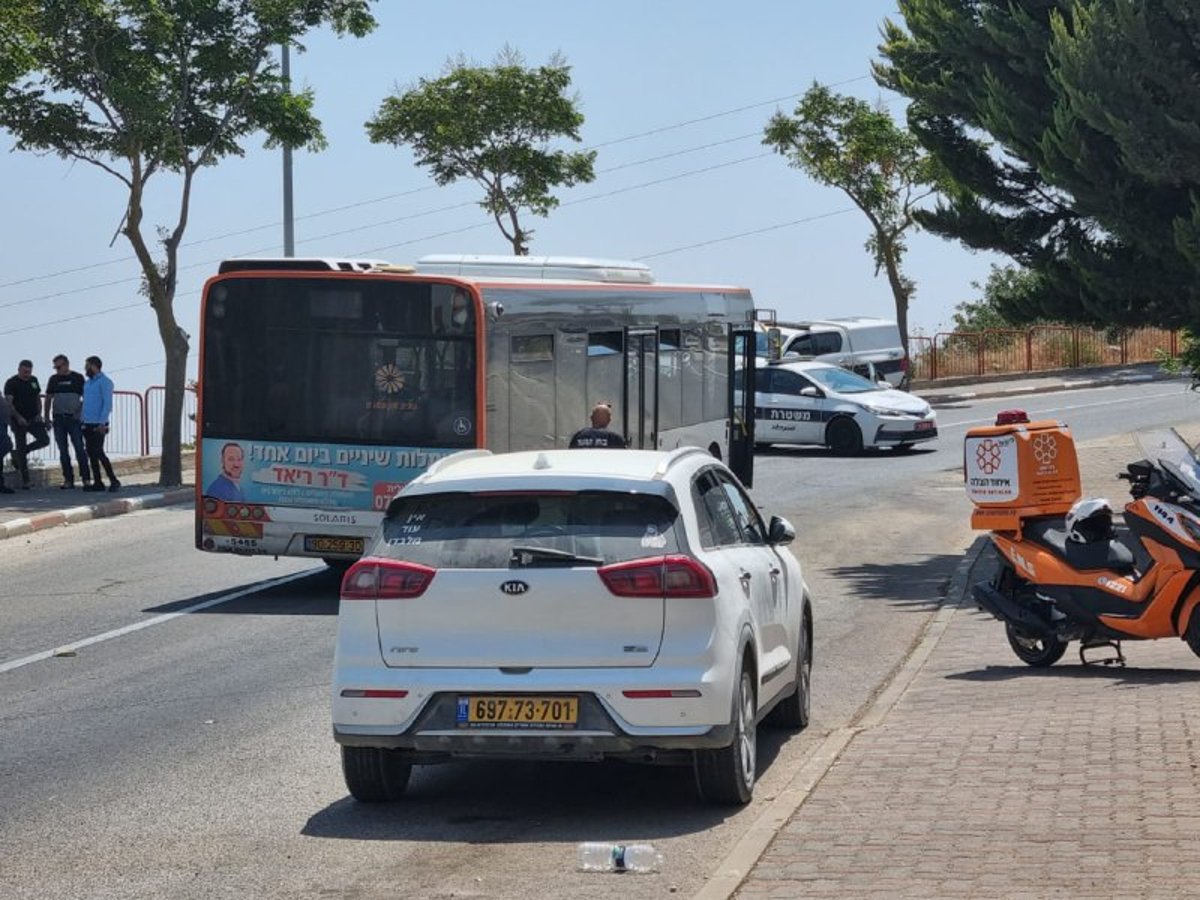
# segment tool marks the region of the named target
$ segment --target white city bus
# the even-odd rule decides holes
[[[569,258],[432,256],[409,268],[379,262],[312,259],[229,259],[207,283],[202,294],[195,546],[206,551],[317,557],[337,566],[356,559],[394,494],[436,459],[467,447],[497,451],[565,447],[596,401],[613,404],[613,425],[631,447],[668,449],[695,444],[734,464],[747,482],[751,477],[752,422],[734,406],[731,373],[754,358],[734,359],[735,342],[753,329],[753,300],[745,288],[655,283],[649,268],[635,263]]]

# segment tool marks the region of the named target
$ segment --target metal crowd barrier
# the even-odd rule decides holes
[[[161,452],[161,440],[165,386],[151,386],[142,394],[130,391],[114,391],[113,408],[105,450],[111,458],[122,458],[153,455]],[[196,425],[197,397],[195,389],[187,387],[181,424],[182,444],[186,447],[196,442]],[[60,464],[51,424],[47,423],[50,445],[29,455],[30,464],[56,467]],[[6,460],[6,469],[12,465]]]

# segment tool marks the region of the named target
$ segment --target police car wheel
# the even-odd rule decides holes
[[[835,453],[839,455],[851,455],[859,453],[863,448],[863,440],[861,431],[856,423],[848,417],[839,417],[830,422],[826,430],[825,441],[827,446]]]

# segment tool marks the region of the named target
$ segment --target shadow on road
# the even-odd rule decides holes
[[[312,815],[301,832],[304,836],[331,839],[428,842],[507,843],[601,840],[654,840],[704,831],[739,812],[739,808],[713,806],[697,798],[691,766],[640,765],[631,763],[505,762],[487,761],[416,767],[404,800],[389,804],[360,804],[346,796]],[[760,727],[758,762],[760,776],[768,769],[792,733]]]
[[[829,573],[847,586],[847,594],[865,599],[887,601],[896,606],[920,609],[937,608],[945,598],[952,575],[963,558],[963,554],[940,554],[914,562],[889,564],[869,563],[832,569]]]
[[[1119,687],[1142,687],[1150,685],[1200,684],[1200,671],[1174,668],[1145,668],[1129,667],[1125,668],[1097,665],[1082,666],[1075,656],[1075,664],[1064,663],[1042,669],[1038,669],[1023,665],[1003,666],[994,666],[947,675],[946,680],[978,682],[998,682],[1019,679],[1040,678],[1063,679],[1098,679],[1108,681]]]
[[[193,614],[235,615],[337,616],[341,574],[331,569],[320,568],[313,570],[312,574],[284,584],[252,590],[253,585],[247,585],[244,589],[252,589],[245,596],[198,611]],[[232,589],[199,595],[142,610],[147,613],[160,614],[177,612],[207,601],[234,593],[239,589]]]
[[[775,444],[770,446],[756,445],[755,456],[761,456],[787,458],[817,458],[851,460],[860,460],[866,462],[871,462],[882,457],[918,457],[936,452],[936,447],[929,444],[911,447],[905,451],[880,448],[868,448],[858,454],[848,455],[840,455],[827,448],[817,445],[789,445]]]

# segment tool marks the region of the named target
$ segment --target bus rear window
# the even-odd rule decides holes
[[[205,436],[282,441],[452,447],[476,444],[476,359],[473,318],[461,316],[462,299],[450,285],[383,280],[342,286],[332,279],[246,278],[220,281],[211,288],[206,301],[203,380],[203,427]]]

